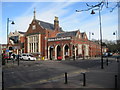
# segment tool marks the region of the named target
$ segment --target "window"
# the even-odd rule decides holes
[[[32,28],[33,30],[36,29],[36,25],[33,25]]]

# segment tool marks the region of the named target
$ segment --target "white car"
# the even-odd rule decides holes
[[[20,57],[20,59],[25,60],[36,60],[35,56],[34,58],[33,55],[29,54],[22,54]]]

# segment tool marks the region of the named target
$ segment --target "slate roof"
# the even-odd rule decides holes
[[[42,27],[50,30],[54,30],[54,24],[53,24],[46,22],[38,20],[36,21],[41,24],[39,25],[42,26]],[[60,26],[60,31],[63,31],[61,27]]]
[[[25,32],[17,31],[21,34],[25,34]]]
[[[73,31],[67,32],[58,33],[56,37],[65,37],[69,36],[73,37],[76,36],[76,35],[78,31],[77,29],[77,31]]]

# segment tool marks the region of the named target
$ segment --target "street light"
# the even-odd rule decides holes
[[[11,22],[11,24],[15,24],[14,21],[13,21],[8,18],[7,19],[7,48],[9,51],[8,46],[8,42],[9,44],[8,40],[9,28],[9,22]],[[7,58],[7,62],[8,64],[8,60]],[[9,54],[8,53],[8,55],[9,55]]]
[[[89,41],[89,47],[90,53],[90,57],[92,57],[92,53],[91,42]],[[91,35],[94,35],[93,31],[92,34],[90,31],[89,33],[89,40],[91,39]]]
[[[116,45],[117,43],[117,30],[112,34],[115,35],[116,35]]]
[[[117,30],[112,34],[115,35],[116,35],[116,53],[120,52],[118,50],[118,45],[119,47],[117,40],[117,34],[118,36]]]
[[[101,21],[101,17],[100,6],[99,9],[99,18],[100,30],[100,38],[101,50],[101,69],[105,68],[103,66],[103,61],[102,48],[102,32]],[[91,14],[95,14],[94,10],[92,10]]]

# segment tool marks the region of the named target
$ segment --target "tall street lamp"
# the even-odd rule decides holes
[[[103,66],[103,61],[102,48],[102,32],[101,21],[101,17],[100,6],[99,9],[99,19],[100,31],[100,38],[101,50],[101,69],[105,68]],[[92,10],[91,14],[95,14],[94,10]]]
[[[89,41],[89,50],[90,54],[89,54],[91,58],[92,56],[92,51],[91,42]],[[94,33],[89,32],[89,40],[90,40],[91,39],[91,35],[94,35]]]
[[[8,18],[7,19],[7,48],[9,51],[8,46],[9,41],[8,43],[9,40],[8,38],[9,30],[9,24],[11,21],[11,24],[15,24],[14,21],[13,21]],[[8,64],[8,59],[7,62]],[[8,55],[9,55],[9,54],[8,53]]]
[[[91,14],[95,14],[94,10],[99,10],[99,15],[100,29],[100,35],[101,49],[101,69],[103,69],[103,62],[102,49],[102,34],[101,21],[101,10],[104,8],[102,7],[109,8],[108,5],[108,3],[109,5],[108,0],[101,0],[98,4],[94,5],[89,5],[87,2],[86,4],[88,8],[84,10],[76,10],[76,12],[79,12],[92,10]],[[111,12],[117,7],[119,7],[120,1],[116,3],[115,7],[112,7],[112,10],[109,12]]]
[[[117,34],[118,36],[117,29],[114,33],[113,31],[113,35],[116,35],[116,51],[118,54],[118,48],[119,44],[118,46]]]
[[[117,43],[117,30],[112,34],[115,35],[116,35],[116,45]]]

